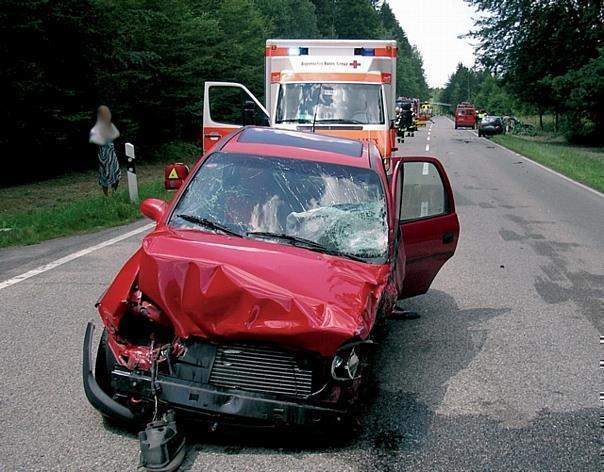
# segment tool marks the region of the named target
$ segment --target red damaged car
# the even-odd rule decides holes
[[[272,426],[327,426],[340,424],[352,411],[372,348],[376,325],[393,311],[396,300],[425,293],[442,265],[455,253],[459,232],[452,191],[441,163],[432,157],[393,158],[393,174],[388,175],[374,143],[267,128],[245,127],[224,138],[197,163],[170,204],[153,198],[142,202],[141,211],[157,222],[156,229],[145,237],[139,250],[129,259],[97,304],[104,328],[94,364],[93,325],[90,321],[85,334],[83,371],[85,392],[92,405],[110,418],[139,423],[148,419],[156,405],[184,417],[198,417],[218,422]]]

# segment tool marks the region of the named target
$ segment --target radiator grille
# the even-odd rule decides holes
[[[219,346],[210,376],[210,383],[217,386],[253,391],[265,392],[300,397],[304,397],[312,393],[312,372],[310,368],[301,367],[295,356],[290,353],[278,350],[268,346],[240,345]]]

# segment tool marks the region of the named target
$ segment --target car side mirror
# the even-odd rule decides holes
[[[142,201],[140,208],[142,214],[158,223],[164,215],[168,208],[168,204],[164,201],[160,199],[153,198],[149,198]]]

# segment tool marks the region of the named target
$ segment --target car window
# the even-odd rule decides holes
[[[427,162],[404,162],[404,168],[401,221],[407,221],[430,217],[446,213],[447,209],[447,202],[445,189],[440,174],[434,164]]]

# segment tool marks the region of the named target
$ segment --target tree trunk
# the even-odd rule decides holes
[[[559,114],[556,110],[555,115],[554,129],[555,133],[557,133],[559,128]]]
[[[539,120],[540,130],[543,131],[543,111],[541,110],[539,110]]]

